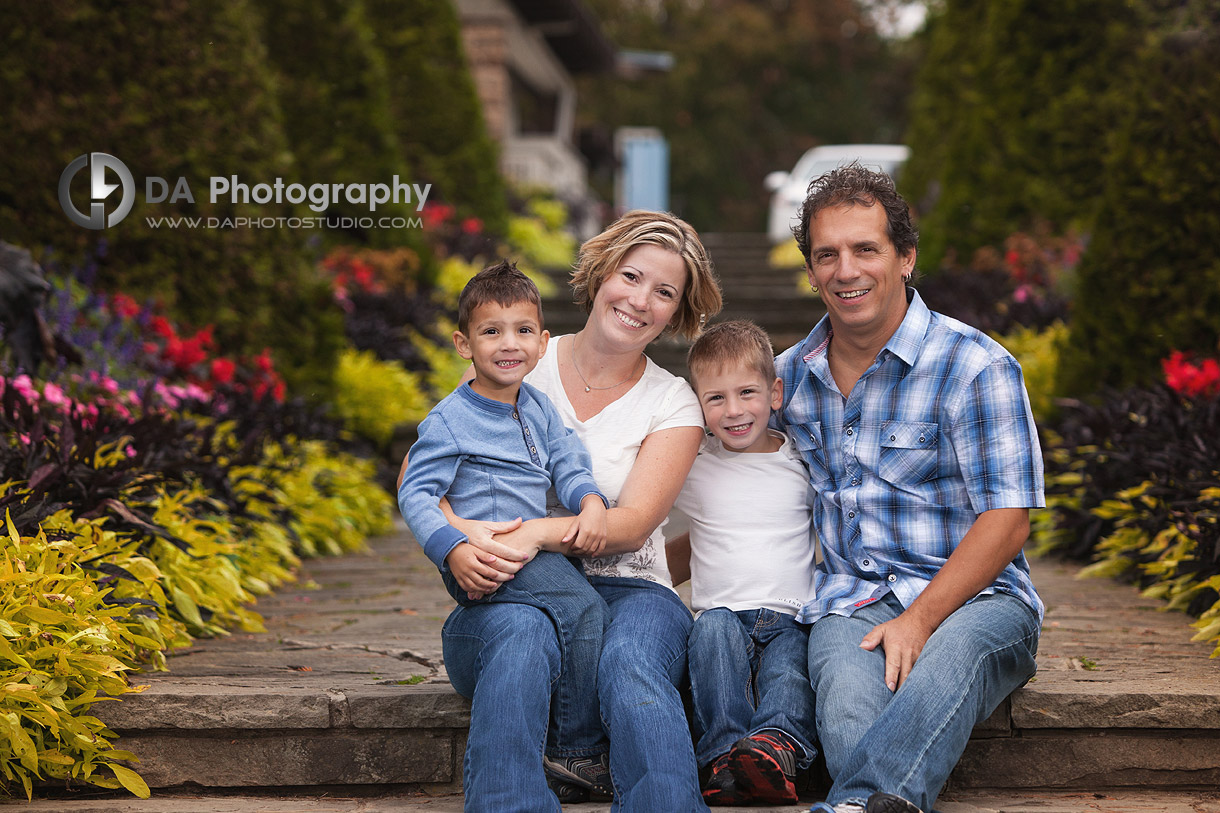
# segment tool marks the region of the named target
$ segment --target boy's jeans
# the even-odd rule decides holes
[[[734,612],[721,606],[704,612],[696,619],[688,642],[697,762],[703,768],[728,751],[738,739],[769,729],[778,729],[798,743],[804,753],[798,755],[799,768],[807,768],[814,756],[814,698],[807,674],[808,626],[796,622],[791,616],[764,608]]]
[[[560,648],[554,625],[544,610],[523,604],[484,603],[473,606],[455,608],[445,623],[442,633],[445,666],[454,689],[472,701],[463,775],[466,813],[560,813],[560,802],[546,784],[542,759],[553,692],[560,675]]]
[[[975,725],[986,718],[1012,692],[1034,675],[1039,626],[1036,613],[1020,599],[1003,593],[979,597],[952,613],[928,639],[910,674],[893,694],[884,683],[885,657],[882,648],[869,652],[858,645],[873,627],[897,617],[904,609],[892,593],[848,617],[828,615],[813,623],[809,639],[809,671],[816,697],[818,737],[834,784],[826,798],[831,805],[846,802],[863,803],[874,790],[899,794],[925,811],[931,811],[941,788],[962,754]]]
[[[561,672],[551,701],[551,724],[547,730],[546,753],[554,757],[587,756],[607,752],[609,747],[601,723],[598,704],[597,673],[608,615],[606,604],[586,579],[579,568],[559,552],[541,552],[494,593],[482,599],[470,600],[448,570],[443,573],[444,582],[452,597],[464,608],[493,604],[523,604],[543,610],[556,627],[561,658]]]

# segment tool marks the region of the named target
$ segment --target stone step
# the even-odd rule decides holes
[[[440,653],[439,629],[452,604],[418,545],[403,530],[374,542],[370,554],[307,562],[302,578],[319,589],[292,589],[259,602],[269,632],[202,641],[170,658],[170,672],[137,676],[148,691],[96,708],[126,747],[141,756],[140,772],[153,788],[412,788],[440,794],[459,791],[469,705],[448,686]],[[1129,587],[1103,581],[1076,581],[1073,568],[1035,559],[1033,576],[1048,606],[1036,678],[1013,695],[977,730],[950,782],[950,791],[987,788],[1026,792],[1071,789],[1216,787],[1220,782],[1220,661],[1208,659],[1209,647],[1192,641],[1186,616],[1161,612]]]

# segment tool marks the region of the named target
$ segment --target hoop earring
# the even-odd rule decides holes
[[[913,273],[909,273],[904,275],[902,279],[903,279],[904,284],[909,284],[913,276]]]

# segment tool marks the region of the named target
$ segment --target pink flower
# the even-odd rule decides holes
[[[43,397],[47,403],[54,405],[65,405],[70,403],[70,399],[66,397],[64,391],[54,383],[48,382],[43,386]]]

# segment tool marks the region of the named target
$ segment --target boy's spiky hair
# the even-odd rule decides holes
[[[460,294],[458,306],[458,330],[468,336],[469,321],[472,313],[477,307],[493,302],[505,307],[524,302],[534,305],[538,311],[540,331],[544,326],[541,297],[536,285],[510,261],[504,260],[482,270],[469,280]]]

